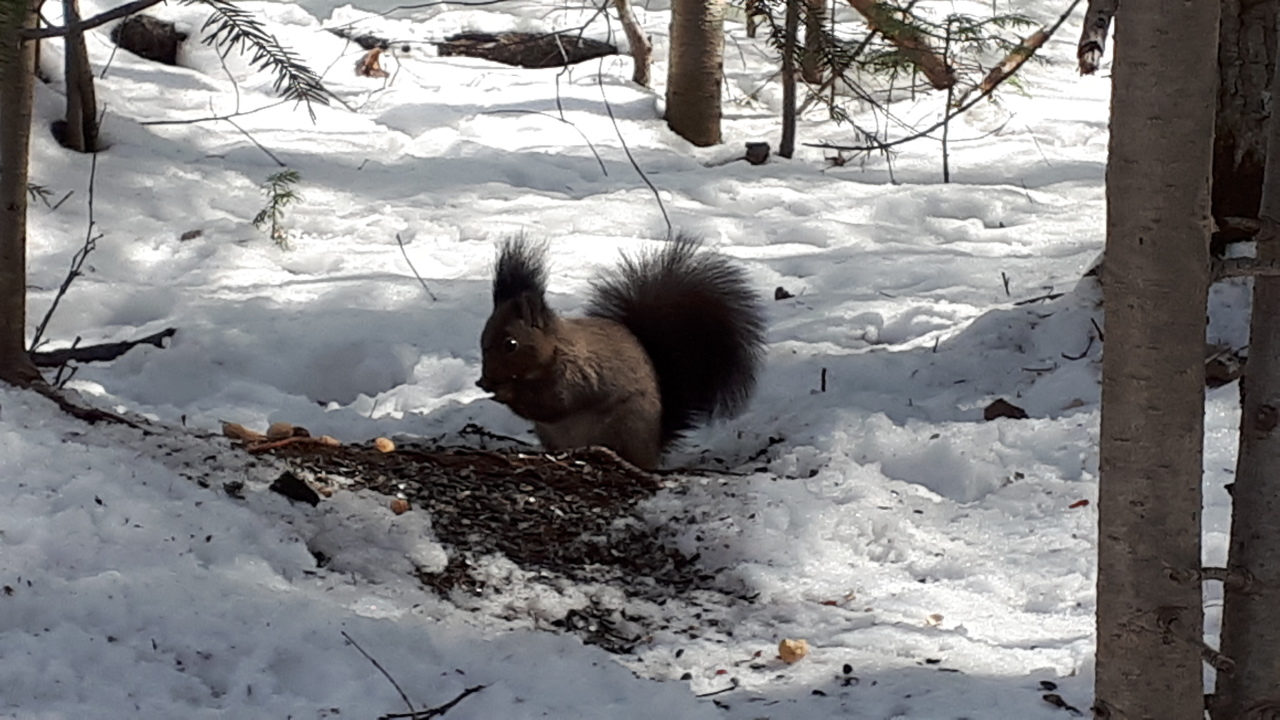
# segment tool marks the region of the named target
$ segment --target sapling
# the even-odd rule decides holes
[[[267,203],[253,219],[253,225],[259,229],[268,224],[270,237],[283,249],[287,249],[289,245],[287,232],[283,226],[285,208],[302,198],[293,188],[300,180],[300,174],[294,169],[284,169],[269,176],[261,186],[267,198]]]

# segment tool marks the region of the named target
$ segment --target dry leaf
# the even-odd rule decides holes
[[[944,616],[936,613],[928,615],[925,622],[932,627],[939,627],[943,622]]]
[[[389,453],[395,451],[395,446],[392,441],[384,437],[378,437],[373,443],[375,448],[382,453]]]
[[[341,445],[341,442],[331,436],[323,435],[316,439],[320,444],[337,447]]]
[[[357,61],[355,71],[357,75],[366,77],[383,78],[388,77],[388,73],[380,67],[380,56],[383,52],[382,48],[375,47],[371,49]]]
[[[782,660],[787,663],[794,663],[804,658],[809,652],[809,646],[806,640],[802,639],[797,640],[785,639],[780,642],[778,652]]]
[[[279,421],[271,424],[268,429],[266,434],[266,438],[272,440],[278,440],[294,436],[294,427],[288,422]]]
[[[410,504],[407,500],[400,498],[393,499],[390,504],[390,508],[397,516],[406,512],[410,509]]]
[[[247,442],[261,442],[267,438],[262,434],[244,427],[243,425],[236,423],[224,423],[222,427],[224,436],[236,440]]]

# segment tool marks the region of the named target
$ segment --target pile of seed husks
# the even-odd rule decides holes
[[[436,537],[449,550],[450,562],[441,574],[421,574],[420,580],[446,598],[454,589],[483,594],[482,582],[468,571],[472,559],[495,552],[542,577],[610,584],[630,596],[661,601],[695,588],[712,588],[711,577],[691,559],[664,543],[660,531],[641,519],[635,507],[669,482],[628,465],[606,450],[588,449],[556,454],[454,447],[400,446],[392,452],[382,452],[372,446],[333,446],[306,444],[277,447],[270,452],[290,465],[290,473],[316,478],[341,478],[345,488],[372,490],[406,502],[411,511],[429,512]],[[577,618],[585,626],[596,626],[592,618]],[[577,631],[570,617],[567,629]],[[625,650],[626,642],[612,649]]]

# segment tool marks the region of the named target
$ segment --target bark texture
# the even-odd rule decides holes
[[[30,0],[0,0],[0,380],[13,384],[27,384],[40,378],[27,353],[25,345],[26,297],[26,225],[29,143],[32,115],[35,62],[35,42],[23,42],[20,36],[21,30],[36,27],[36,11]]]
[[[1280,434],[1277,430],[1280,419],[1280,277],[1261,276],[1254,279],[1248,363],[1243,376],[1240,445],[1233,495],[1233,507],[1228,569],[1252,575],[1252,582],[1243,588],[1234,583],[1226,583],[1221,651],[1235,663],[1234,670],[1218,674],[1213,713],[1216,720],[1237,720],[1249,717],[1249,711],[1269,707],[1272,713],[1280,715],[1280,626],[1275,617],[1280,604]],[[1280,122],[1272,121],[1267,132],[1265,180],[1261,188],[1261,216],[1280,219]],[[1258,261],[1280,262],[1280,247],[1274,239],[1257,243]],[[1280,93],[1280,76],[1272,75],[1271,94]]]
[[[673,0],[670,30],[670,57],[666,98],[666,120],[673,131],[699,147],[721,143],[721,88],[723,77],[724,22],[725,0]]]
[[[1099,510],[1096,711],[1112,720],[1202,720],[1203,712],[1201,653],[1203,611],[1199,581],[1172,581],[1170,573],[1191,574],[1199,568],[1204,399],[1204,351],[1210,206],[1209,191],[1215,99],[1218,4],[1164,0],[1126,0],[1117,22],[1107,186],[1107,240],[1103,282],[1107,332],[1103,368]],[[1171,67],[1181,68],[1176,77],[1161,70]]]
[[[1267,95],[1274,69],[1276,50],[1276,3],[1272,0],[1223,0],[1218,58],[1220,77],[1214,147],[1213,212],[1215,218],[1237,217],[1258,218],[1267,146],[1267,120],[1270,114]]]

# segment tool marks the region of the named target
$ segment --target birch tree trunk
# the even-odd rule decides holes
[[[673,131],[699,147],[721,143],[721,86],[723,78],[724,20],[725,0],[673,0],[670,30],[670,58],[666,97],[666,120]]]
[[[22,29],[36,27],[36,13],[32,0],[0,0],[0,381],[20,385],[28,384],[40,378],[28,355],[25,345],[26,297],[26,223],[29,145],[33,105],[33,90],[35,66],[34,43],[24,42],[18,37]]]
[[[645,87],[650,87],[651,79],[651,68],[652,46],[648,37],[640,26],[637,20],[630,0],[613,0],[628,43],[630,55],[633,59],[633,82]]]
[[[1217,67],[1218,3],[1171,0],[1124,0],[1123,12],[1117,15],[1110,141],[1107,174],[1107,240],[1103,282],[1107,329],[1103,365],[1099,506],[1096,713],[1111,720],[1203,720],[1201,652],[1203,613],[1200,582],[1170,579],[1199,569],[1204,399],[1204,353],[1210,203],[1209,192]]]
[[[1269,709],[1272,717],[1280,714],[1280,626],[1275,615],[1280,606],[1280,433],[1276,431],[1280,418],[1280,277],[1254,277],[1248,363],[1242,381],[1242,404],[1239,453],[1233,493],[1231,534],[1228,567],[1233,573],[1246,573],[1253,578],[1247,587],[1230,581],[1226,585],[1220,650],[1236,664],[1232,672],[1219,672],[1212,708],[1215,719],[1236,720]],[[1273,110],[1267,133],[1265,180],[1262,186],[1260,216],[1280,219],[1280,124]],[[1259,261],[1280,261],[1280,248],[1274,240],[1257,243]],[[1280,73],[1273,73],[1270,91],[1273,99],[1280,90]]]

